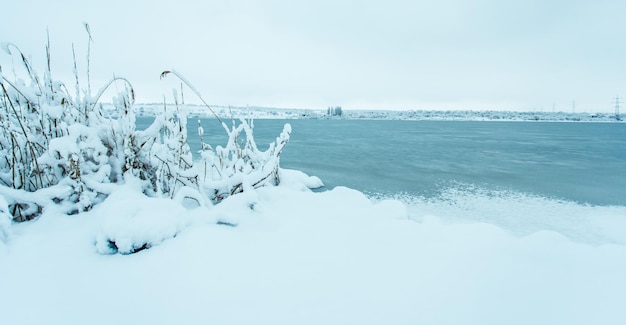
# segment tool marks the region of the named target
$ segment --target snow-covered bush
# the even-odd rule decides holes
[[[49,45],[47,49],[48,66],[42,77],[38,75],[27,58],[14,44],[0,44],[2,48],[17,65],[11,64],[11,73],[7,74],[0,62],[0,157],[4,157],[0,162],[0,195],[5,198],[8,211],[16,221],[31,220],[49,206],[55,206],[70,214],[88,210],[105,199],[120,182],[129,174],[143,182],[143,193],[149,196],[174,198],[191,197],[203,205],[219,202],[226,197],[250,189],[270,184],[278,184],[279,155],[288,141],[291,130],[289,124],[266,152],[258,151],[252,135],[253,122],[243,120],[229,128],[216,116],[217,120],[229,135],[229,141],[225,147],[218,146],[215,150],[203,142],[201,163],[194,165],[187,141],[186,117],[176,104],[174,109],[165,106],[164,111],[147,130],[136,130],[133,108],[134,92],[127,79],[117,77],[108,82],[92,97],[89,79],[87,89],[81,89],[75,61],[74,70],[76,81],[74,94],[70,93],[64,83],[52,79]],[[113,85],[118,89],[121,83],[123,90],[114,97],[113,104],[117,115],[105,114],[98,100]],[[180,78],[202,99],[192,86],[178,74],[173,72]],[[0,233],[5,229],[0,219]]]
[[[201,142],[202,149],[201,153],[203,168],[202,178],[203,190],[207,192],[209,196],[216,203],[229,196],[242,192],[247,188],[256,188],[267,185],[276,185],[280,182],[279,175],[279,157],[289,138],[291,131],[291,126],[286,124],[281,133],[266,151],[260,151],[255,143],[253,135],[253,120],[247,121],[242,118],[237,126],[234,120],[230,129],[224,126],[229,136],[228,142],[225,147],[219,146],[214,149],[208,144]]]
[[[4,66],[0,65],[0,155],[5,158],[0,162],[0,194],[4,196],[8,204],[9,211],[17,221],[29,220],[40,214],[45,207],[51,204],[59,205],[68,214],[87,210],[103,200],[110,192],[111,188],[104,185],[121,181],[125,172],[134,168],[123,162],[128,159],[126,151],[138,151],[130,141],[135,133],[133,106],[134,94],[129,82],[122,78],[113,78],[92,97],[90,82],[87,90],[81,89],[75,63],[74,73],[76,77],[75,93],[71,95],[64,83],[52,79],[49,48],[47,47],[48,66],[41,78],[24,54],[14,44],[2,44],[2,49],[14,60],[17,56],[18,65],[10,67],[12,73],[6,75]],[[114,85],[118,88],[120,83],[125,87],[116,96],[114,105],[119,113],[116,119],[105,118],[98,100],[108,88]]]
[[[227,197],[248,190],[268,185],[276,185],[280,184],[279,173],[279,157],[286,144],[288,143],[291,132],[291,126],[286,124],[275,142],[271,143],[266,151],[259,150],[254,140],[253,133],[254,124],[252,120],[240,119],[238,124],[233,118],[230,129],[219,117],[203,99],[199,92],[180,74],[173,70],[162,72],[161,77],[173,74],[190,88],[214,115],[217,121],[228,135],[228,141],[225,147],[219,146],[215,148],[203,141],[203,129],[199,121],[198,132],[201,142],[201,164],[195,168],[194,178],[183,174],[181,185],[197,184],[200,192],[213,203],[218,203]]]

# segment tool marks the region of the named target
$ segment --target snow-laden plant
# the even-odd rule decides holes
[[[230,130],[224,125],[228,135],[228,141],[225,147],[218,146],[214,149],[208,144],[201,141],[201,161],[203,165],[202,182],[204,190],[208,192],[214,202],[218,202],[229,196],[242,192],[247,189],[279,184],[279,156],[289,140],[291,129],[290,125],[286,124],[281,133],[266,151],[259,150],[254,140],[253,133],[253,121],[241,119],[239,125],[233,120]],[[199,135],[204,131],[199,126]]]
[[[5,198],[8,211],[17,222],[34,218],[49,206],[56,206],[66,213],[77,213],[88,210],[106,198],[114,189],[116,183],[124,182],[126,176],[131,175],[143,182],[143,192],[150,196],[175,198],[190,197],[202,204],[218,203],[226,197],[250,189],[270,184],[278,184],[279,156],[288,140],[291,129],[288,123],[274,144],[266,151],[259,151],[253,139],[253,122],[244,120],[238,125],[234,121],[231,129],[215,114],[216,119],[229,136],[228,145],[214,149],[203,142],[200,164],[194,165],[187,141],[186,117],[176,103],[176,110],[164,105],[164,110],[146,130],[135,130],[134,91],[127,79],[115,77],[92,96],[90,81],[86,90],[81,88],[75,60],[74,73],[76,78],[75,91],[72,95],[63,83],[51,77],[49,44],[46,48],[48,66],[42,78],[38,75],[27,58],[14,44],[2,44],[1,48],[18,64],[13,64],[8,75],[0,64],[0,158],[0,195]],[[117,86],[123,84],[123,90],[114,97],[112,104],[117,114],[108,118],[98,100],[113,85]],[[182,80],[204,101],[197,91],[177,73],[173,72]]]
[[[40,214],[43,208],[53,203],[63,208],[66,213],[74,213],[87,210],[104,199],[111,190],[110,184],[122,181],[124,172],[136,172],[138,159],[127,153],[140,152],[143,144],[133,142],[135,131],[135,118],[132,109],[134,94],[129,82],[122,78],[114,78],[106,84],[92,97],[90,90],[81,89],[76,64],[74,71],[76,79],[75,94],[71,94],[63,83],[52,79],[49,46],[46,47],[48,63],[46,72],[40,77],[24,54],[14,44],[3,44],[2,48],[13,60],[17,57],[18,64],[12,66],[12,74],[7,74],[0,68],[0,155],[5,158],[0,163],[0,194],[6,198],[9,211],[17,221],[28,220]],[[114,98],[114,106],[118,112],[117,119],[105,118],[98,100],[111,85],[124,82],[123,90]]]
[[[0,65],[0,155],[5,158],[0,162],[0,192],[7,200],[10,213],[19,221],[28,220],[39,214],[45,206],[52,202],[63,207],[68,214],[87,210],[104,198],[109,191],[102,184],[115,182],[121,179],[124,169],[117,161],[124,158],[123,151],[124,139],[129,138],[134,130],[134,118],[131,108],[134,96],[130,83],[122,78],[114,78],[103,86],[95,96],[80,88],[76,69],[76,93],[72,95],[63,83],[51,78],[49,45],[47,49],[48,65],[43,77],[39,76],[27,58],[14,44],[3,44],[2,49],[13,58],[18,57],[19,65],[12,67],[12,74],[6,74]],[[124,83],[124,90],[118,94],[114,105],[120,112],[118,120],[112,120],[104,117],[101,106],[96,104],[100,97],[109,87],[118,82]]]
[[[198,91],[180,74],[172,70],[161,73],[162,78],[170,74],[175,75],[192,90],[210,111],[227,134],[229,139],[224,147],[218,146],[214,149],[211,145],[204,142],[203,137],[204,131],[198,120],[198,132],[201,142],[201,160],[193,179],[189,175],[182,177],[186,184],[198,184],[199,191],[213,203],[218,203],[227,197],[248,190],[268,185],[278,185],[280,181],[278,172],[281,153],[288,141],[291,133],[291,126],[287,123],[275,142],[271,143],[266,151],[259,150],[254,140],[253,133],[254,124],[252,120],[239,119],[239,124],[232,118],[232,124],[229,128],[204,100]]]
[[[130,148],[136,148],[140,150],[127,153],[127,163],[130,170],[139,178],[149,182],[148,187],[144,186],[144,192],[151,196],[166,196],[172,198],[181,187],[190,187],[197,190],[198,186],[198,175],[192,170],[193,164],[191,152],[187,143],[187,132],[186,128],[187,120],[184,112],[169,110],[165,107],[164,112],[157,116],[151,126],[144,130],[135,132]]]

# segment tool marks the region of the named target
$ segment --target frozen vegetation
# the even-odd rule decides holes
[[[135,130],[135,112],[148,115],[150,106],[135,106],[129,81],[116,77],[94,95],[77,81],[74,92],[53,79],[49,68],[40,76],[14,45],[2,46],[17,63],[15,67],[2,65],[0,100],[0,148],[3,159],[0,163],[0,323],[5,324],[573,324],[623,324],[626,320],[622,305],[626,296],[626,246],[617,244],[590,245],[545,229],[519,237],[493,225],[473,222],[448,222],[433,212],[412,210],[398,200],[375,200],[344,186],[320,193],[310,190],[324,185],[319,178],[279,167],[280,154],[289,140],[291,129],[288,123],[266,151],[259,150],[254,141],[252,117],[315,117],[312,111],[240,110],[249,115],[230,114],[228,108],[215,108],[216,126],[228,134],[228,142],[222,146],[203,142],[200,156],[194,157],[186,142],[186,119],[212,108],[177,105],[177,99],[159,114],[147,130]],[[608,228],[617,236],[624,236],[623,207],[610,207],[610,213],[594,225]],[[122,89],[113,105],[100,105],[97,98],[113,84]],[[344,111],[344,118],[361,116]],[[393,113],[396,118],[413,113]]]
[[[259,150],[254,140],[252,120],[233,120],[230,126],[217,117],[216,126],[223,129],[228,136],[227,145],[214,147],[202,141],[199,159],[194,160],[187,143],[187,112],[177,105],[176,92],[173,106],[165,107],[146,130],[136,130],[133,88],[126,79],[117,77],[105,84],[95,95],[91,94],[89,76],[87,89],[82,88],[75,68],[75,93],[71,93],[63,83],[52,79],[49,51],[47,68],[41,77],[27,58],[14,44],[6,43],[1,47],[19,66],[12,65],[10,74],[1,74],[0,103],[0,151],[4,159],[0,161],[0,211],[2,219],[0,226],[1,239],[6,240],[8,231],[5,215],[9,214],[14,221],[21,222],[34,219],[53,209],[71,215],[91,210],[130,179],[140,181],[140,192],[151,197],[164,197],[179,201],[192,200],[199,206],[217,204],[227,197],[263,186],[279,184],[279,156],[289,140],[291,128],[288,123],[266,151]],[[109,114],[98,101],[110,86],[119,87],[120,82],[123,89],[110,106],[117,114]],[[135,243],[127,253],[150,247],[151,243]],[[171,73],[187,83],[182,76],[172,71],[164,71],[162,78]],[[118,249],[115,238],[108,238],[112,250]],[[198,131],[201,138],[203,130],[199,126]]]

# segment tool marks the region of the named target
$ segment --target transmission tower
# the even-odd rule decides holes
[[[616,96],[614,103],[615,107],[615,117],[617,121],[621,121],[621,118],[619,110],[620,108],[620,104],[624,103],[620,100],[619,96]]]

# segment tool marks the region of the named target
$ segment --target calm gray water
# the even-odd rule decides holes
[[[626,123],[544,123],[520,122],[401,121],[356,120],[254,120],[255,140],[262,150],[281,132],[284,123],[290,123],[293,129],[291,140],[281,157],[281,167],[301,170],[308,174],[320,177],[327,187],[346,186],[374,195],[391,196],[396,194],[413,195],[425,198],[437,197],[449,188],[456,187],[519,192],[543,197],[593,205],[611,205],[626,206]],[[214,146],[225,145],[226,137],[222,128],[212,119],[202,120],[205,141]],[[189,119],[189,143],[195,153],[199,147],[197,132],[197,119]],[[150,118],[138,118],[138,127],[143,128],[150,122]]]

